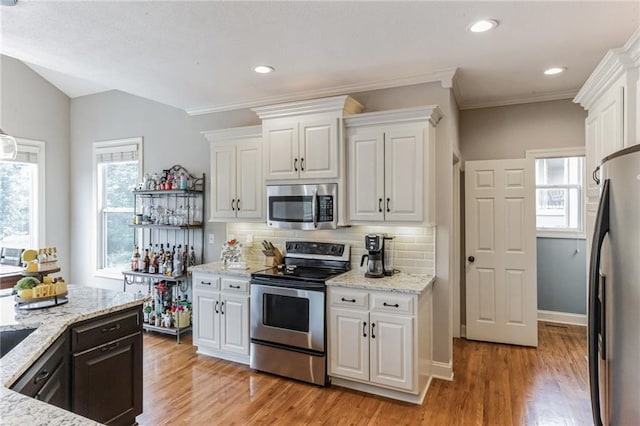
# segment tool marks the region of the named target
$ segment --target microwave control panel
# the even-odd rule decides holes
[[[332,196],[318,196],[318,222],[332,222],[334,217],[333,198]]]

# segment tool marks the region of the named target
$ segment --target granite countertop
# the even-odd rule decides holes
[[[420,294],[435,282],[435,277],[431,275],[397,273],[392,276],[380,278],[368,278],[364,276],[364,271],[356,269],[354,269],[325,282],[327,286],[351,288],[394,292],[412,294]]]
[[[13,296],[0,297],[0,331],[28,328],[38,328],[15,347],[0,360],[0,381],[5,388],[10,387],[67,328],[74,323],[139,305],[145,301],[146,297],[130,293],[68,284],[69,302],[65,304],[48,308],[35,310],[19,310],[14,307],[15,303]],[[78,415],[0,387],[0,419],[2,424],[41,424],[96,425],[97,423]]]
[[[246,262],[248,269],[240,269],[230,268],[222,262],[213,262],[194,266],[191,269],[192,272],[209,273],[217,273],[231,275],[243,276],[248,278],[252,273],[270,268],[259,262]]]

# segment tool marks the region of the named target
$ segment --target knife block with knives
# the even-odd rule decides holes
[[[274,246],[271,242],[264,240],[263,239],[262,243],[263,248],[262,253],[266,256],[265,261],[265,266],[275,266],[279,265],[283,263],[283,258],[282,254],[278,248]]]

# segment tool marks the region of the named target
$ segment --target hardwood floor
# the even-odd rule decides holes
[[[168,336],[146,333],[144,339],[144,412],[138,419],[140,425],[215,425],[219,424],[410,425],[591,425],[586,354],[586,328],[539,322],[539,347],[535,349],[454,339],[454,381],[433,380],[423,406],[417,406],[333,386],[322,388],[253,371],[247,366],[195,354],[189,334],[179,346]]]

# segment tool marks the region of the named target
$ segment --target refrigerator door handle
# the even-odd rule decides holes
[[[603,314],[601,310],[600,289],[600,265],[602,244],[605,236],[609,231],[609,203],[610,193],[609,186],[610,182],[607,178],[604,182],[596,219],[590,257],[589,280],[588,333],[589,377],[593,422],[595,426],[602,426],[600,401],[599,364],[598,344],[599,334],[602,334],[604,340]]]

